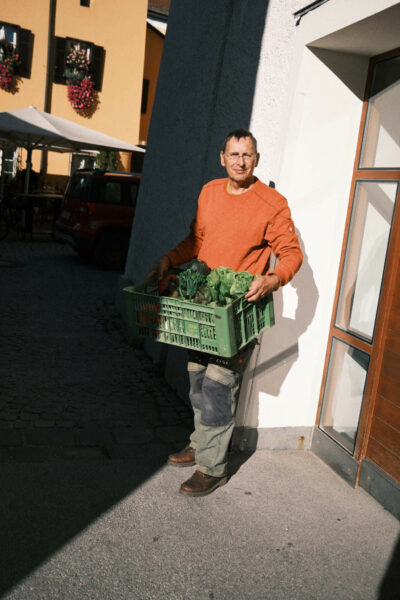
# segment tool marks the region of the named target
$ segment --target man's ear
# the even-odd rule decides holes
[[[220,159],[222,167],[225,167],[226,165],[224,156],[224,152],[222,150],[220,153]]]
[[[260,154],[258,153],[256,154],[255,167],[257,167],[259,162],[260,156]]]

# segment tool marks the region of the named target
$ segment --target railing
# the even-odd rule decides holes
[[[37,192],[28,194],[18,193],[8,193],[3,199],[1,206],[0,217],[2,220],[2,225],[0,235],[0,239],[4,239],[10,230],[16,232],[19,239],[24,239],[29,236],[31,240],[36,235],[48,235],[53,236],[54,232],[55,223],[60,212],[63,195],[46,192]]]

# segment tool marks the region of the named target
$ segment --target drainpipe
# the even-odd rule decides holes
[[[51,112],[52,88],[54,57],[55,27],[56,6],[57,0],[49,0],[49,16],[48,35],[47,56],[46,79],[45,87],[44,110],[46,112]],[[47,171],[47,151],[42,151],[40,172],[43,174]]]
[[[323,4],[329,1],[330,0],[315,0],[315,1],[303,8],[293,13],[293,16],[297,18],[296,25],[297,26],[300,24],[301,18],[307,14],[309,12],[318,8]]]

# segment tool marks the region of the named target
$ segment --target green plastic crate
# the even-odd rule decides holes
[[[192,303],[178,298],[159,296],[151,283],[144,282],[138,285],[124,288],[123,292],[128,330],[135,336],[147,338],[189,349],[201,351],[225,357],[233,356],[264,330],[274,325],[274,315],[272,294],[256,303],[250,303],[242,297],[225,307],[213,307]]]

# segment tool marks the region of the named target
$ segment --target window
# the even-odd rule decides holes
[[[108,204],[121,204],[121,186],[120,182],[114,181],[106,181],[103,179],[93,179],[93,200],[96,202]]]
[[[127,199],[126,203],[130,206],[136,206],[136,202],[138,193],[139,185],[138,183],[129,183],[123,184],[124,186],[124,191],[126,190],[125,198],[127,194]]]
[[[369,355],[356,348],[345,343],[334,337],[333,339],[328,369],[328,375],[324,393],[323,404],[320,422],[320,428],[352,454],[355,446],[357,432],[369,362]]]
[[[84,154],[72,154],[71,158],[70,171],[70,175],[74,174],[77,169],[94,169],[96,158],[96,156],[92,156]]]
[[[73,48],[77,48],[79,50],[86,50],[86,56],[90,62],[92,59],[93,47],[92,43],[74,39],[70,38],[66,38],[66,42],[65,47],[66,57],[70,53]]]
[[[379,374],[382,334],[385,313],[391,299],[385,291],[393,275],[396,263],[394,259],[396,231],[393,225],[397,220],[400,191],[400,132],[398,114],[398,107],[400,100],[400,56],[398,50],[371,60],[370,71],[372,76],[365,103],[360,128],[360,144],[354,170],[350,201],[342,252],[334,311],[327,351],[326,363],[321,394],[321,408],[319,418],[319,428],[358,461],[365,456],[365,434],[368,430],[375,391],[375,382]]]
[[[31,30],[24,29],[15,24],[12,24],[0,21],[0,61],[4,52],[4,44],[11,45],[16,53],[18,53],[20,58],[20,64],[15,73],[21,77],[30,78],[31,67],[33,46],[33,36]]]
[[[17,169],[18,152],[17,149],[12,149],[6,148],[8,149],[0,150],[1,164],[1,172],[4,172],[5,181],[8,181],[15,177]]]
[[[372,87],[369,100],[360,161],[360,168],[400,169],[400,120],[398,116],[398,108],[400,104],[400,56],[378,62],[374,67]]]
[[[90,0],[80,0],[80,6],[86,7],[90,7]]]
[[[90,73],[95,85],[95,90],[101,91],[104,63],[104,57],[105,53],[104,48],[96,45],[90,42],[72,38],[55,37],[55,53],[53,79],[54,83],[66,84],[66,60],[69,53],[74,46],[78,45],[82,49],[86,49],[90,62]]]
[[[88,178],[82,175],[76,174],[71,177],[68,187],[67,192],[69,197],[78,199],[81,201],[85,201],[88,199],[89,187],[90,183]]]
[[[1,24],[3,25],[0,25],[0,41],[4,41],[9,43],[12,44],[15,49],[17,45],[17,28],[14,26],[5,24]]]
[[[336,318],[336,326],[371,343],[373,336],[389,239],[390,235],[398,185],[392,181],[366,181],[358,180],[356,184],[351,218]]]

